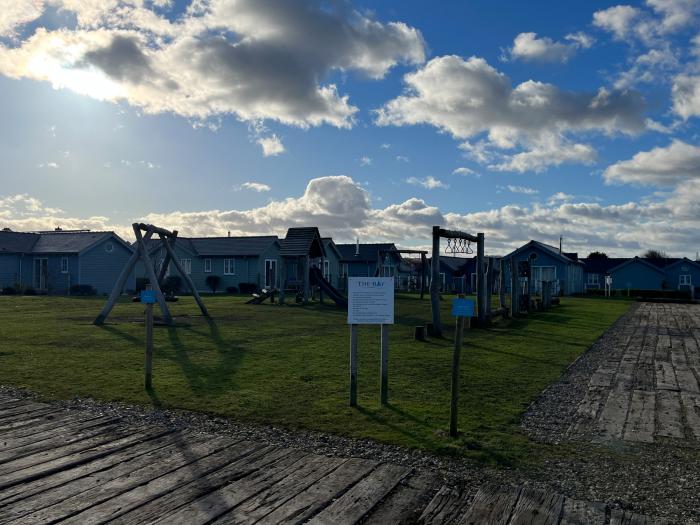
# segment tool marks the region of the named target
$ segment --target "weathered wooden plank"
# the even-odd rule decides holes
[[[352,486],[375,468],[378,463],[358,458],[350,458],[331,472],[283,503],[255,523],[274,525],[285,523],[298,523],[306,521]],[[255,515],[251,515],[242,522],[248,522]],[[245,509],[246,505],[241,505],[240,510]],[[389,523],[396,523],[394,520]]]
[[[176,489],[196,479],[204,477],[231,462],[254,451],[259,445],[244,441],[227,446],[232,441],[224,439],[215,439],[203,444],[199,452],[193,451],[194,447],[186,447],[175,457],[158,465],[150,465],[131,474],[128,479],[118,478],[101,491],[101,502],[96,504],[93,495],[89,499],[90,507],[62,521],[66,524],[92,525],[110,521],[160,496]]]
[[[613,379],[615,375],[615,370],[605,369],[598,369],[591,377],[589,384],[589,388],[604,387],[611,387]]]
[[[606,521],[606,505],[598,502],[588,502],[567,498],[564,501],[563,511],[560,525],[605,525]]]
[[[2,421],[8,418],[15,416],[27,415],[33,412],[41,410],[45,410],[51,406],[41,403],[28,403],[22,405],[11,408],[5,410],[0,412],[0,424],[2,424]]]
[[[657,390],[667,390],[676,391],[678,390],[678,386],[672,364],[668,361],[661,361],[657,359],[655,363],[656,367],[656,386]]]
[[[680,398],[678,393],[666,390],[659,390],[656,397],[657,419],[658,424],[656,430],[656,435],[665,437],[682,438],[684,437],[682,425]]]
[[[251,524],[256,522],[283,505],[288,501],[318,482],[341,466],[347,460],[322,456],[315,456],[306,461],[298,470],[290,474],[230,511],[213,522],[219,524]]]
[[[430,472],[421,472],[403,480],[390,495],[381,502],[364,520],[364,525],[383,525],[388,524],[405,525],[417,523],[418,519],[431,499],[438,482],[436,475]]]
[[[508,525],[555,525],[559,523],[559,519],[563,508],[564,498],[561,494],[525,487],[521,491]]]
[[[81,418],[77,416],[57,416],[53,410],[48,410],[44,413],[34,413],[30,419],[20,419],[6,424],[0,431],[0,440],[11,437],[19,437],[41,431],[50,428],[60,427],[67,422],[78,420]]]
[[[642,364],[640,363],[635,370],[633,385],[633,389],[639,390],[654,391],[655,375],[655,369],[653,364]]]
[[[21,413],[10,416],[8,416],[0,421],[0,432],[2,432],[15,424],[48,414],[56,412],[53,408],[45,408],[25,413]]]
[[[418,522],[422,525],[446,525],[454,523],[459,517],[464,515],[468,508],[470,499],[468,491],[465,491],[443,485],[437,492],[428,504],[423,512],[420,516]]]
[[[112,521],[110,525],[129,525],[135,523],[151,523],[161,519],[168,521],[168,515],[206,495],[266,468],[281,460],[286,460],[290,453],[289,449],[261,445],[258,449],[246,456],[202,478],[196,479],[172,492],[168,493],[134,509]]]
[[[308,522],[314,525],[326,524],[355,523],[366,515],[385,497],[391,492],[404,477],[410,473],[409,469],[397,465],[381,464],[366,477]]]
[[[27,483],[40,477],[45,476],[67,469],[81,465],[108,455],[115,451],[120,450],[139,442],[156,437],[165,433],[164,431],[150,431],[134,434],[133,431],[116,433],[109,435],[105,433],[103,442],[90,448],[78,451],[68,455],[57,454],[52,459],[25,467],[8,474],[0,475],[0,491],[20,483]],[[27,458],[23,458],[19,461],[23,461]]]
[[[642,442],[653,442],[653,438],[655,423],[655,392],[651,391],[637,390],[633,390],[624,436],[624,440]]]
[[[695,439],[700,440],[700,394],[692,393],[682,392],[681,397],[685,413],[685,419],[690,430]]]
[[[77,478],[55,487],[46,489],[30,496],[26,495],[23,499],[14,501],[10,504],[6,501],[0,501],[0,524],[22,517],[24,522],[41,523],[63,515],[63,508],[69,507],[72,511],[76,512],[93,503],[91,499],[95,496],[99,489],[113,480],[122,476],[128,477],[133,475],[135,471],[148,465],[168,462],[176,452],[176,446],[171,435],[161,438],[159,448],[154,448],[155,443],[149,442],[142,445],[142,452],[139,456],[127,455],[122,451],[122,461],[106,469]]]
[[[680,367],[674,365],[674,368],[679,390],[683,392],[698,393],[700,392],[700,388],[697,380],[692,370],[688,368]]]
[[[183,506],[172,513],[162,516],[160,520],[153,522],[162,524],[183,523],[190,525],[209,523],[215,519],[294,471],[298,469],[301,465],[310,455],[298,450],[284,449],[287,453],[271,466],[244,478],[237,480]]]
[[[647,517],[644,515],[635,513],[631,511],[626,511],[619,509],[613,509],[611,512],[610,521],[610,525],[648,525]]]
[[[601,435],[604,439],[618,439],[622,438],[625,423],[630,400],[630,391],[620,391],[612,390],[609,395],[602,410],[598,424],[598,428]]]
[[[502,487],[498,487],[490,486],[479,490],[468,510],[458,521],[459,525],[475,525],[485,523],[496,525],[504,525],[510,522],[511,516],[519,499],[522,488]]]
[[[94,461],[40,478],[28,483],[19,484],[4,490],[0,491],[0,508],[16,504],[22,500],[28,499],[36,494],[45,492],[50,493],[52,488],[60,486],[66,486],[72,482],[80,480],[89,475],[113,468],[118,468],[120,463],[127,463],[138,458],[144,454],[148,454],[173,444],[174,439],[179,439],[172,432],[163,436],[141,442],[137,442],[126,448]]]

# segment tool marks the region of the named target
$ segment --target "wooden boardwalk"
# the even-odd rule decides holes
[[[154,426],[127,424],[114,418],[83,412],[65,411],[49,404],[0,397],[0,524],[26,524],[61,523],[85,525],[106,523],[127,524],[160,523],[164,524],[245,523],[382,524],[405,523],[440,524],[560,524],[590,524],[657,523],[645,517],[613,510],[602,504],[582,502],[530,488],[490,487],[465,492],[441,485],[436,474],[364,459],[331,457],[228,437],[170,430]]]
[[[578,408],[576,420],[570,429],[571,434],[592,434],[595,441],[659,442],[668,439],[680,444],[700,444],[700,305],[643,303],[613,337],[613,350],[591,378],[588,391]]]

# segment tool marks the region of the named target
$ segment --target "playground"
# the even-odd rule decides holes
[[[440,301],[444,338],[431,337],[427,342],[415,341],[413,329],[431,319],[430,301],[411,294],[396,295],[396,322],[390,333],[389,405],[379,406],[379,327],[359,327],[359,407],[348,407],[348,329],[345,310],[329,303],[245,305],[249,297],[220,296],[204,298],[210,318],[203,316],[194,299],[187,296],[169,305],[174,325],[154,328],[153,390],[143,389],[144,306],[121,297],[103,326],[94,326],[93,319],[104,303],[102,298],[0,297],[0,337],[4,342],[0,356],[0,384],[26,388],[49,400],[80,397],[198,411],[229,417],[241,422],[320,431],[465,457],[489,464],[525,465],[543,455],[542,447],[527,439],[519,427],[519,418],[534,398],[628,309],[627,302],[565,297],[558,308],[521,318],[495,321],[488,329],[466,330],[462,357],[458,439],[448,437],[453,321],[450,312],[451,295]]]

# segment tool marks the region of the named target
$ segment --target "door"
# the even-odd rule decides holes
[[[533,288],[530,293],[538,294],[541,293],[541,285],[542,281],[556,281],[556,272],[554,266],[532,266],[532,282]]]
[[[267,288],[274,287],[276,282],[277,266],[277,259],[265,259],[265,287]]]
[[[48,272],[48,258],[38,258],[34,260],[34,288],[38,290],[47,290]]]

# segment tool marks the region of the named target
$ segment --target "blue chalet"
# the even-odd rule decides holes
[[[510,276],[510,260],[514,258],[516,262],[530,260],[531,264],[532,293],[540,293],[541,281],[554,281],[554,294],[559,295],[570,295],[584,292],[583,277],[584,264],[578,260],[577,254],[561,252],[558,248],[533,240],[532,240],[504,257],[505,267],[506,289],[509,290]]]
[[[700,287],[700,264],[685,257],[672,263],[664,268],[666,276],[666,284],[669,289],[686,290],[690,290],[694,291],[696,287]]]
[[[0,232],[0,287],[32,288],[41,293],[54,294],[67,294],[74,285],[92,286],[97,293],[109,293],[132,252],[132,247],[113,232],[70,231],[58,230],[47,232],[14,232],[6,229]],[[132,275],[125,285],[126,290],[135,288],[134,279]]]
[[[193,238],[177,237],[174,248],[175,254],[186,273],[190,275],[198,291],[212,292],[206,281],[208,276],[213,275],[221,277],[217,292],[233,287],[239,288],[241,283],[251,283],[260,288],[274,286],[279,287],[279,258],[280,244],[277,236],[229,237]],[[163,262],[166,254],[160,240],[152,240],[149,246],[149,252],[158,269]],[[145,278],[145,271],[140,262],[136,270],[137,277]],[[172,264],[168,267],[168,274],[178,275]]]
[[[329,236],[322,239],[326,256],[323,259],[323,276],[334,288],[340,288],[340,266],[341,254],[337,246]]]
[[[439,259],[440,265],[440,290],[444,292],[463,293],[467,294],[471,293],[475,290],[476,274],[476,257],[465,257],[447,256],[441,255]],[[432,265],[432,257],[428,262]],[[432,274],[428,272],[428,279]]]
[[[664,270],[646,259],[635,257],[625,261],[609,270],[609,274],[612,278],[612,289],[629,289],[662,290],[665,286],[664,284],[666,277]]]
[[[341,256],[340,261],[340,288],[345,290],[347,283],[347,277],[361,277],[374,276],[397,277],[396,287],[399,283],[398,275],[402,259],[394,243],[384,243],[366,244],[356,243],[354,244],[337,244],[336,246]],[[380,261],[380,251],[382,255]]]

